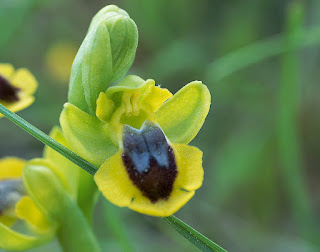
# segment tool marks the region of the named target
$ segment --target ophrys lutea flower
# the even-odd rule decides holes
[[[22,180],[22,173],[23,169],[26,164],[26,161],[18,158],[10,157],[6,158],[0,159],[0,248],[11,250],[22,250],[37,246],[47,241],[53,237],[55,227],[54,223],[50,223],[37,206],[34,201],[30,198]],[[17,222],[22,222],[24,225],[17,230],[15,226]]]
[[[37,88],[37,82],[33,75],[26,69],[22,68],[15,71],[12,65],[8,64],[0,64],[0,103],[6,107],[13,112],[19,111],[31,105],[34,101],[33,95]],[[3,116],[0,112],[0,117],[4,117]]]
[[[89,223],[92,205],[86,194],[86,186],[81,187],[82,180],[79,168],[74,164],[52,149],[46,146],[42,158],[38,158],[27,161],[15,158],[7,158],[0,160],[0,248],[11,250],[25,250],[39,245],[50,240],[56,236],[60,238],[63,234],[67,233],[68,241],[72,240],[72,249],[62,246],[67,251],[80,251],[74,247],[76,243],[81,249],[81,251],[96,251],[95,243],[91,243],[94,239]],[[55,126],[49,135],[63,145],[68,146],[59,128]],[[22,227],[14,223],[21,223],[21,221],[26,224]],[[70,234],[71,230],[76,231]]]
[[[100,93],[97,103],[96,116],[89,115],[72,104],[66,103],[61,115],[60,122],[67,140],[71,148],[80,155],[100,167],[95,176],[95,180],[100,190],[109,201],[121,207],[125,206],[141,213],[158,216],[169,216],[179,209],[194,195],[194,191],[202,185],[203,176],[202,161],[202,153],[199,149],[187,145],[196,135],[202,126],[210,106],[210,94],[206,86],[198,81],[189,83],[173,96],[168,90],[156,86],[153,80],[144,81],[137,76],[128,76],[116,86],[110,88],[104,93]]]

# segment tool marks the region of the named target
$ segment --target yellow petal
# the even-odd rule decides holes
[[[29,96],[19,95],[19,101],[11,103],[2,102],[3,105],[10,110],[10,111],[15,112],[22,110],[31,105],[34,101],[34,97]],[[0,112],[0,118],[4,116],[1,113]]]
[[[164,89],[157,86],[152,86],[148,91],[148,92],[142,100],[141,103],[150,107],[150,108],[153,112],[157,110],[162,104],[164,102],[168,99],[172,97],[172,93],[167,89]]]
[[[12,65],[10,64],[4,63],[0,63],[0,75],[4,77],[9,80],[13,74],[14,73],[14,69]]]
[[[37,81],[30,71],[24,68],[21,68],[16,71],[10,80],[11,83],[16,87],[20,88],[23,93],[30,95],[34,94],[34,93],[36,90],[38,85]]]
[[[19,218],[26,221],[32,228],[35,231],[39,233],[46,233],[51,231],[53,230],[55,226],[47,220],[43,214],[40,211],[33,201],[29,196],[25,196],[20,199],[20,200],[16,205],[16,213],[18,217]]]
[[[134,186],[129,178],[124,166],[122,162],[121,155],[122,155],[121,150],[111,157],[104,163],[102,165],[97,172],[94,177],[95,181],[103,195],[111,202],[116,205],[122,207],[129,206],[133,196],[137,193],[140,193],[136,187]]]
[[[190,83],[177,92],[174,96],[163,104],[156,112],[156,120],[159,124],[170,141],[174,143],[188,144],[196,135],[202,126],[210,108],[211,98],[208,88],[199,81],[195,81]]]
[[[133,210],[144,214],[156,216],[169,216],[173,214],[191,199],[194,194],[194,190],[200,187],[203,179],[202,158],[202,152],[196,148],[184,145],[171,145],[174,149],[178,173],[176,180],[174,183],[172,192],[167,200],[159,200],[155,203],[151,203],[150,199],[144,196],[138,188],[134,185],[130,179],[122,160],[122,149],[106,161],[98,170],[94,177],[95,181],[105,198],[114,204],[120,207],[128,207]]]
[[[101,92],[98,98],[97,102],[96,115],[100,120],[108,122],[109,121],[110,121],[112,115],[116,107],[115,106],[114,102],[107,97],[105,93]]]
[[[0,180],[6,179],[19,178],[22,176],[22,170],[26,163],[26,161],[25,160],[13,157],[5,157],[7,158],[0,159]]]
[[[123,93],[129,92],[130,93],[136,91],[140,92],[140,101],[144,99],[144,97],[148,95],[150,93],[150,89],[155,86],[155,81],[151,79],[149,79],[145,81],[141,78],[138,76],[133,75],[129,75],[118,84],[117,86],[109,87],[106,92],[107,97],[113,100],[118,107],[121,104],[122,100]]]
[[[201,187],[203,180],[204,172],[202,166],[202,159],[203,153],[199,149],[195,147],[182,144],[172,144],[172,148],[175,150],[175,154],[178,170],[178,174],[177,178],[175,182],[175,186],[188,191],[192,191],[196,190]]]

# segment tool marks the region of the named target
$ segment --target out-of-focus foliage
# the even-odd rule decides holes
[[[212,106],[203,128],[192,144],[204,151],[204,185],[190,202],[178,212],[178,216],[228,250],[235,251],[319,251],[320,224],[319,219],[320,205],[319,194],[320,132],[319,72],[320,58],[320,4],[318,0],[297,1],[283,0],[245,0],[241,1],[193,0],[160,1],[140,0],[119,0],[116,4],[127,11],[139,28],[139,45],[132,71],[145,79],[152,78],[158,83],[175,92],[191,80],[200,80],[208,86],[212,95]],[[93,0],[40,1],[36,0],[5,0],[0,2],[0,61],[13,63],[17,68],[26,67],[34,74],[39,82],[35,103],[20,115],[47,133],[58,120],[58,116],[67,97],[67,79],[62,86],[60,81],[48,74],[48,53],[53,45],[63,40],[79,47],[92,17],[101,7],[114,2]],[[195,251],[186,241],[159,220],[113,206],[101,200],[96,210],[95,229],[104,250],[117,251]],[[14,126],[6,119],[0,121],[0,156],[14,155],[24,158],[32,158],[41,155],[43,145]],[[31,251],[58,251],[58,244],[52,243]],[[65,71],[71,71],[67,65]]]

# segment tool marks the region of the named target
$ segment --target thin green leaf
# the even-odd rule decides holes
[[[104,217],[106,221],[105,225],[109,227],[114,237],[116,238],[120,245],[123,251],[127,252],[131,252],[135,251],[134,247],[128,236],[127,231],[121,218],[116,207],[109,202],[105,199],[103,199],[102,203],[104,210]]]
[[[58,238],[59,242],[63,249],[63,251],[74,252],[82,251],[83,252],[101,252],[98,242],[95,236],[91,226],[76,203],[69,198],[70,202],[67,203],[64,209],[65,213],[62,217],[61,223],[61,227],[58,231]]]
[[[161,218],[163,219],[170,225],[179,233],[183,236],[202,251],[211,252],[225,252],[227,251],[194,229],[173,215],[172,216]]]
[[[280,34],[272,37],[249,45],[227,54],[216,60],[209,65],[207,69],[207,77],[209,80],[217,82],[230,75],[237,71],[238,71],[256,63],[288,51],[287,45],[286,45],[284,37],[285,35]],[[320,27],[314,27],[301,31],[294,46],[298,49],[300,49],[312,46],[319,45],[320,41]]]
[[[79,156],[56,141],[54,140],[46,134],[41,131],[34,126],[29,123],[16,114],[12,112],[5,107],[1,104],[0,105],[0,112],[10,120],[23,129],[40,141],[47,145],[61,154],[80,167],[84,170],[92,175],[94,175],[97,169],[95,166],[83,159]]]
[[[261,174],[261,165],[259,165],[262,159],[267,144],[269,140],[269,133],[260,130],[255,132],[251,129],[241,130],[235,131],[221,146],[217,152],[214,164],[215,170],[211,185],[212,198],[216,207],[219,207],[224,201],[229,199],[232,192],[234,192],[239,188],[243,187],[251,181],[257,179],[257,174]]]

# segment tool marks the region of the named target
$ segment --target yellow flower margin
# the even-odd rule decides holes
[[[176,212],[192,198],[196,190],[201,187],[203,179],[202,158],[202,153],[198,148],[180,144],[170,144],[174,151],[176,164],[177,164],[178,175],[173,185],[173,189],[168,200],[159,200],[155,203],[151,203],[149,199],[142,194],[142,193],[131,181],[121,158],[122,154],[122,150],[115,154],[102,165],[96,174],[94,178],[100,190],[107,199],[114,204],[120,207],[128,207],[133,210],[145,214],[155,216],[169,216]]]
[[[31,105],[34,101],[33,95],[37,89],[38,83],[34,76],[30,72],[30,71],[24,68],[21,68],[15,71],[14,67],[10,64],[6,63],[0,63],[0,76],[4,78],[14,87],[20,89],[17,93],[19,101],[7,102],[0,99],[0,103],[9,109],[10,111],[15,112],[22,110]],[[0,112],[0,118],[4,116]]]

